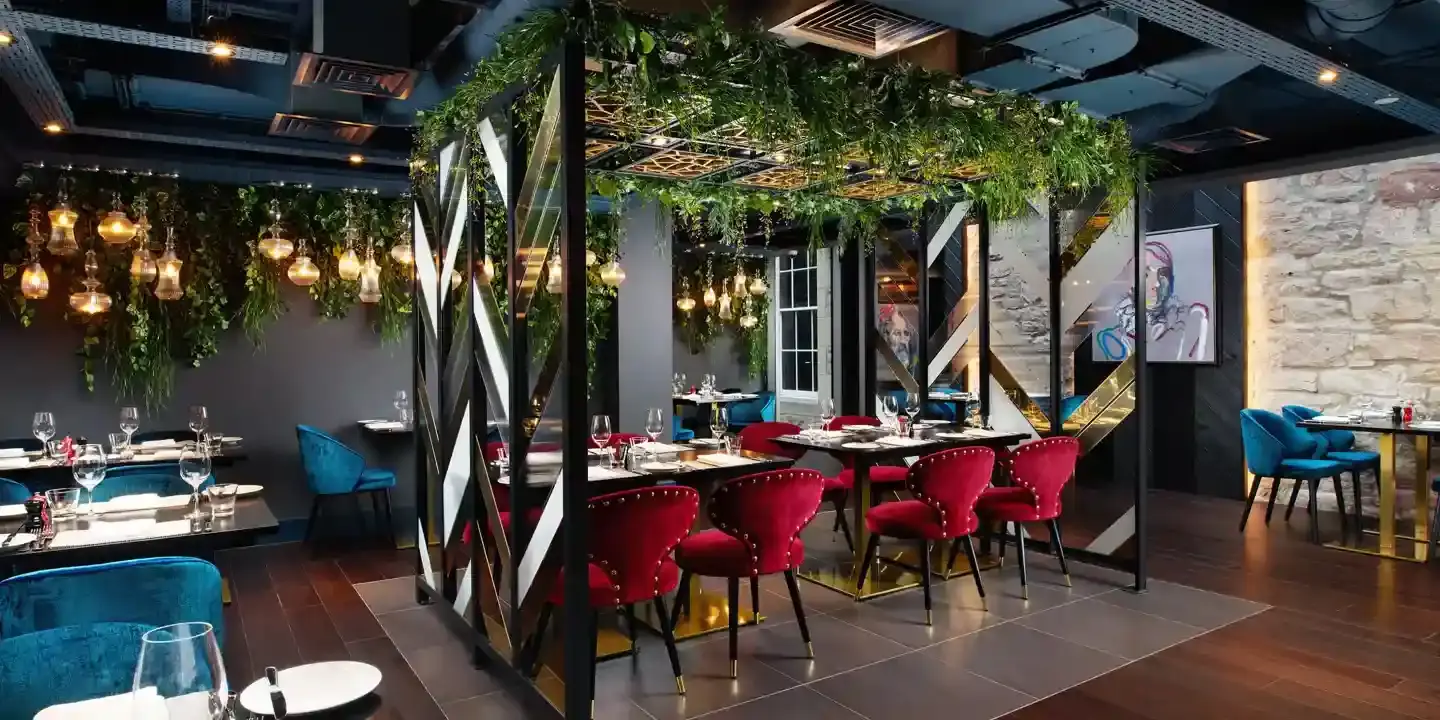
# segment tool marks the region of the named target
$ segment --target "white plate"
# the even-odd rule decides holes
[[[257,494],[263,491],[263,486],[257,485],[249,485],[243,484],[238,486],[236,493],[237,496],[244,496]]]
[[[226,436],[221,438],[221,442],[225,444],[237,444],[242,442],[244,438],[237,436]]]
[[[918,421],[914,423],[916,427],[934,427],[949,424],[942,421],[925,420],[923,421]]]
[[[0,518],[23,517],[27,514],[23,504],[17,504],[13,505],[0,505]]]
[[[847,443],[844,443],[841,447],[845,449],[860,450],[864,450],[877,449],[881,447],[879,444],[870,442],[851,442]]]
[[[3,545],[3,548],[7,548],[22,547],[32,542],[36,539],[35,535],[27,533],[20,533],[11,538],[9,542]],[[3,541],[8,532],[4,535],[0,535],[0,541]]]
[[[364,697],[376,689],[382,678],[381,671],[369,664],[351,661],[338,661],[309,664],[281,670],[278,674],[278,683],[284,694],[289,715],[314,713],[339,707]],[[252,713],[268,715],[272,713],[268,682],[263,677],[247,687],[239,696],[240,704]]]
[[[680,470],[684,467],[681,463],[666,462],[654,462],[641,465],[641,469],[650,472],[671,472]]]
[[[697,438],[689,441],[690,444],[700,446],[713,447],[722,445],[723,441],[717,438]]]
[[[877,426],[865,425],[845,425],[841,428],[846,431],[855,432],[871,432],[880,430],[881,428]]]
[[[949,432],[939,432],[934,436],[941,439],[965,439],[969,437],[963,433]]]

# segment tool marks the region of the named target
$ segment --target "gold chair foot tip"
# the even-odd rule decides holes
[[[685,682],[683,677],[676,677],[676,685],[678,694],[682,695],[686,695],[686,689]]]
[[[812,642],[806,641],[807,658],[812,659],[815,657]]]
[[[738,679],[738,661],[732,660],[730,669],[731,671],[730,675],[732,679]]]
[[[933,626],[933,612],[930,610],[926,610],[926,626]]]
[[[1064,576],[1065,585],[1068,587],[1073,587],[1072,578],[1068,573],[1065,573]]]

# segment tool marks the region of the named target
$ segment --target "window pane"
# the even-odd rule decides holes
[[[779,280],[779,286],[777,296],[780,308],[783,309],[790,307],[790,294],[791,280],[794,274],[787,272],[782,272],[778,274]]]
[[[814,327],[816,312],[812,310],[806,310],[788,314],[795,316],[794,322],[796,334],[794,349],[801,350],[812,350],[816,348],[815,328]]]
[[[781,357],[782,373],[781,388],[787,390],[792,390],[796,389],[796,354],[791,352],[782,352]]]
[[[812,268],[807,274],[808,286],[808,295],[811,305],[818,305],[817,288],[817,281],[818,271]]]
[[[797,385],[795,389],[812,392],[816,391],[816,371],[815,362],[816,354],[809,352],[802,352],[794,354],[797,360]]]
[[[781,350],[787,350],[795,349],[797,341],[797,313],[787,311],[780,313],[781,327]]]

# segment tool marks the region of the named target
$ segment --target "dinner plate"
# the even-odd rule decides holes
[[[846,431],[857,432],[871,432],[881,429],[877,426],[865,425],[845,425],[841,428]]]
[[[336,661],[303,665],[282,670],[278,674],[278,683],[285,697],[287,714],[291,716],[319,712],[340,707],[364,697],[376,689],[382,678],[380,670],[369,664],[352,661]],[[239,695],[240,704],[252,713],[269,715],[273,713],[267,680],[262,677],[251,684]]]
[[[27,533],[18,533],[0,548],[0,550],[11,550],[24,547],[36,540],[37,536]],[[0,535],[0,541],[4,541],[6,535]]]
[[[680,470],[684,467],[681,463],[668,462],[652,462],[641,465],[641,469],[650,472],[671,472]]]
[[[236,493],[237,496],[244,496],[257,494],[263,491],[263,486],[259,485],[251,485],[243,484],[238,486]]]
[[[23,517],[27,514],[23,504],[15,504],[13,505],[6,505],[0,506],[0,518]]]
[[[851,442],[847,443],[844,443],[841,447],[845,449],[860,450],[864,450],[877,449],[881,447],[879,444],[870,442]]]
[[[966,439],[968,436],[963,433],[949,432],[936,432],[935,437],[942,439]]]
[[[723,440],[716,438],[696,438],[689,441],[689,443],[693,445],[711,447],[723,445]]]

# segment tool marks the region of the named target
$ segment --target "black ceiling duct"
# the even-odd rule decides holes
[[[404,100],[413,86],[415,71],[410,68],[410,0],[314,0],[312,52],[305,53],[297,69],[295,84],[301,86],[320,87],[342,92]]]
[[[1306,10],[1307,24],[1312,34],[1318,39],[1326,41],[1348,38],[1371,30],[1385,22],[1397,5],[1397,0],[1306,0],[1308,4]]]

